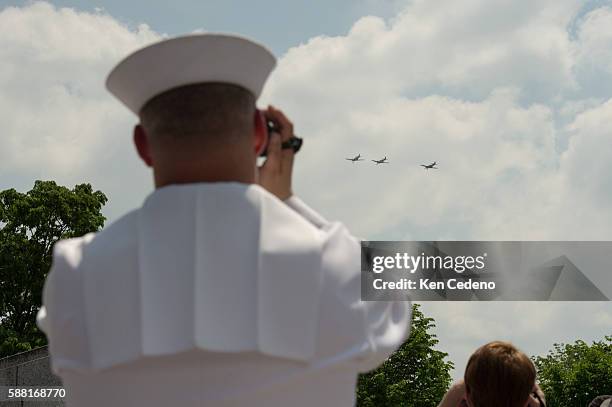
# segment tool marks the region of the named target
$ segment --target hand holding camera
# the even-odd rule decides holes
[[[293,125],[283,112],[271,106],[266,109],[261,111],[266,121],[268,132],[268,144],[260,156],[267,156],[265,163],[259,169],[258,183],[267,190],[282,200],[289,198],[292,194],[292,174],[294,155],[301,148],[302,141],[293,134]]]

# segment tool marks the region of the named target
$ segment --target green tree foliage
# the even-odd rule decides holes
[[[553,349],[544,357],[537,356],[533,358],[538,374],[539,383],[546,396],[548,407],[584,407],[598,395],[612,394],[612,336],[606,336],[603,341],[595,342],[591,345],[579,340],[572,344],[555,344]]]
[[[108,200],[101,191],[94,191],[89,184],[77,185],[71,190],[52,181],[36,181],[33,189],[26,193],[20,193],[13,189],[0,192],[0,357],[31,349],[46,344],[46,338],[35,325],[35,315],[41,304],[41,297],[44,281],[51,265],[51,251],[56,240],[79,236],[98,230],[103,226],[105,219],[101,212],[102,207]]]
[[[359,376],[357,390],[357,407],[436,407],[443,397],[451,382],[450,372],[453,367],[453,362],[445,360],[449,354],[434,349],[438,341],[435,334],[430,331],[436,326],[433,318],[425,317],[418,305],[414,305],[411,333],[407,341],[380,366],[376,369]]]

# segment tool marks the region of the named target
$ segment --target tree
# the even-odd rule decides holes
[[[424,317],[418,305],[413,306],[412,326],[409,338],[380,366],[374,370],[359,376],[357,388],[357,407],[435,407],[443,397],[451,382],[450,372],[453,367],[453,362],[445,360],[449,354],[433,349],[438,342],[435,334],[429,331],[435,327],[435,322],[433,318]]]
[[[35,316],[41,305],[42,288],[51,264],[52,247],[56,240],[80,236],[90,232],[98,231],[104,224],[105,218],[100,212],[107,199],[102,192],[93,190],[90,184],[77,185],[71,190],[52,181],[36,181],[32,190],[26,193],[20,193],[13,189],[0,192],[0,357],[31,349],[46,344],[46,338],[35,324]]]
[[[595,342],[589,345],[580,339],[572,344],[554,344],[554,349],[550,351],[547,356],[543,357],[538,356],[533,358],[538,374],[539,383],[546,396],[548,407],[584,407],[598,395],[612,394],[612,336],[606,336],[603,341]]]

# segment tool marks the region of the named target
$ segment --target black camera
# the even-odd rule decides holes
[[[298,152],[302,146],[303,142],[303,139],[295,136],[292,136],[290,139],[282,143],[281,148],[284,149],[293,149],[294,153]],[[270,120],[266,120],[266,126],[268,134],[268,142],[270,139],[270,135],[273,131],[280,134],[280,130],[275,122]],[[263,157],[267,156],[267,152],[268,146],[262,151],[263,152],[259,155]]]

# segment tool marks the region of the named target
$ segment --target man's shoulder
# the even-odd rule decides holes
[[[289,234],[296,238],[304,238],[311,237],[318,240],[325,239],[327,232],[319,228],[302,215],[295,210],[286,203],[264,189],[259,187],[255,190],[260,198],[260,205],[261,227],[265,229],[271,229]]]
[[[56,263],[62,262],[66,266],[70,268],[77,268],[85,257],[106,257],[111,258],[119,252],[127,250],[133,250],[136,245],[137,210],[133,210],[124,215],[99,232],[91,232],[79,237],[70,238],[57,241],[53,249],[53,258]]]
[[[291,197],[295,200],[282,201],[266,191],[262,193],[268,203],[261,206],[269,205],[274,208],[274,216],[271,216],[272,210],[262,210],[262,217],[264,221],[263,227],[278,230],[279,234],[288,235],[293,239],[300,240],[312,239],[316,241],[321,254],[334,260],[330,263],[345,262],[348,258],[360,260],[359,252],[360,240],[353,235],[343,223],[336,221],[327,221],[298,198]],[[334,253],[342,253],[339,257]]]

